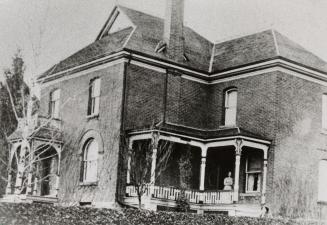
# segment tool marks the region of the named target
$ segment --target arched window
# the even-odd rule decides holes
[[[92,138],[87,141],[84,147],[83,152],[83,182],[96,182],[97,180],[97,167],[98,153],[99,147],[97,142]]]
[[[50,116],[53,118],[59,118],[59,106],[60,94],[60,90],[58,89],[50,93]]]
[[[234,89],[230,89],[225,92],[225,121],[224,125],[227,126],[232,126],[236,125],[236,120],[237,102],[237,89],[233,88]]]

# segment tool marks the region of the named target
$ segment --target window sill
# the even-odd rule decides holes
[[[78,185],[83,186],[98,186],[98,181],[93,181],[95,182],[80,182],[80,184]]]
[[[320,132],[321,134],[326,135],[327,135],[327,129],[322,128]]]
[[[260,196],[260,192],[248,192],[244,193],[240,193],[240,196],[245,196],[243,197],[252,196]]]
[[[99,114],[94,114],[90,115],[87,115],[86,119],[87,117],[87,120],[95,119],[98,119],[99,118]]]
[[[42,117],[41,118],[48,120],[50,120],[59,121],[60,123],[61,119],[60,117],[51,117],[50,115]]]
[[[219,129],[226,129],[235,128],[238,126],[234,125],[221,125],[220,127],[219,125]]]

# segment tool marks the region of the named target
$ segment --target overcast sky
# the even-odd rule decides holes
[[[27,65],[26,73],[28,78],[32,77],[44,71],[54,64],[94,41],[98,33],[108,17],[115,4],[119,4],[155,15],[163,17],[165,8],[165,0],[40,0],[0,0],[0,65],[1,75],[3,69],[10,66],[11,59],[17,48],[21,48]],[[207,38],[212,41],[221,41],[267,29],[274,28],[322,58],[327,61],[327,0],[321,0],[189,0],[185,0],[185,23]]]

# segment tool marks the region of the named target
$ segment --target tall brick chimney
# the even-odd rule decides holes
[[[166,13],[164,25],[164,41],[168,47],[166,48],[168,57],[174,60],[179,61],[184,61],[184,40],[183,31],[184,9],[184,0],[166,0]]]

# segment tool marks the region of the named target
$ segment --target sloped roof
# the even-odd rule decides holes
[[[162,40],[163,34],[164,20],[160,18],[120,6],[118,6],[118,9],[125,13],[130,20],[136,25],[135,30],[129,39],[128,38],[133,30],[132,26],[105,36],[89,45],[81,50],[60,62],[38,77],[38,79],[43,78],[49,75],[57,73],[94,60],[114,53],[124,49],[125,50],[156,57],[169,61],[172,61],[166,57],[164,53],[158,53],[154,51],[158,43]],[[190,28],[184,26],[185,48],[185,53],[189,61],[185,61],[183,65],[199,70],[208,71],[213,44]]]
[[[276,31],[273,31],[275,34],[277,44],[279,52],[279,55],[283,57],[307,66],[323,71],[327,72],[327,63],[319,57],[308,51],[304,48],[283,35]]]
[[[72,68],[76,66],[81,65],[106,56],[119,51],[122,50],[123,46],[133,29],[134,28],[130,27],[124,29],[120,31],[109,35],[101,39],[96,41],[65,59],[52,67],[47,71],[37,78],[39,79],[47,76],[53,74]]]
[[[239,67],[280,57],[290,60],[323,72],[327,72],[327,64],[321,59],[294,42],[274,30],[269,30],[214,44],[194,31],[190,28],[184,26],[185,50],[185,54],[189,61],[178,63],[196,70],[208,73],[215,73]],[[162,40],[164,27],[164,20],[126,7],[119,6],[114,9],[124,13],[131,21],[136,26],[134,31],[132,26],[108,35],[106,35],[69,57],[60,62],[39,77],[39,79],[92,61],[117,52],[124,50],[149,56],[176,63],[167,58],[164,52],[159,53],[155,51],[158,44]]]
[[[119,8],[129,17],[136,26],[136,29],[134,33],[131,37],[126,46],[126,48],[143,54],[147,54],[153,56],[166,60],[169,60],[164,53],[156,53],[155,49],[158,44],[163,38],[164,24],[164,20],[160,18],[156,17],[140,12],[120,6]],[[185,47],[184,51],[189,61],[184,61],[183,64],[192,68],[204,71],[208,71],[213,43],[212,43],[185,25],[184,29]]]
[[[49,125],[45,125],[41,127],[38,127],[40,128],[34,130],[29,133],[28,138],[39,138],[51,141],[63,142],[63,135],[61,131],[57,128]],[[22,139],[22,129],[17,128],[8,138],[10,140],[17,140]]]
[[[273,30],[268,30],[257,33],[227,41],[215,44],[212,71],[217,72],[235,68],[242,66],[275,58],[282,57],[287,59],[322,71],[327,72],[327,63],[298,44],[289,39],[278,32]]]
[[[182,135],[186,135],[198,138],[205,139],[223,138],[227,138],[229,137],[233,138],[236,136],[242,136],[247,137],[254,138],[266,141],[270,141],[270,140],[258,134],[249,131],[239,127],[232,127],[213,130],[201,130],[170,124],[162,124],[160,127],[160,131],[163,131],[170,132]],[[145,128],[131,130],[128,132],[146,131],[150,129],[150,127],[143,127]]]

